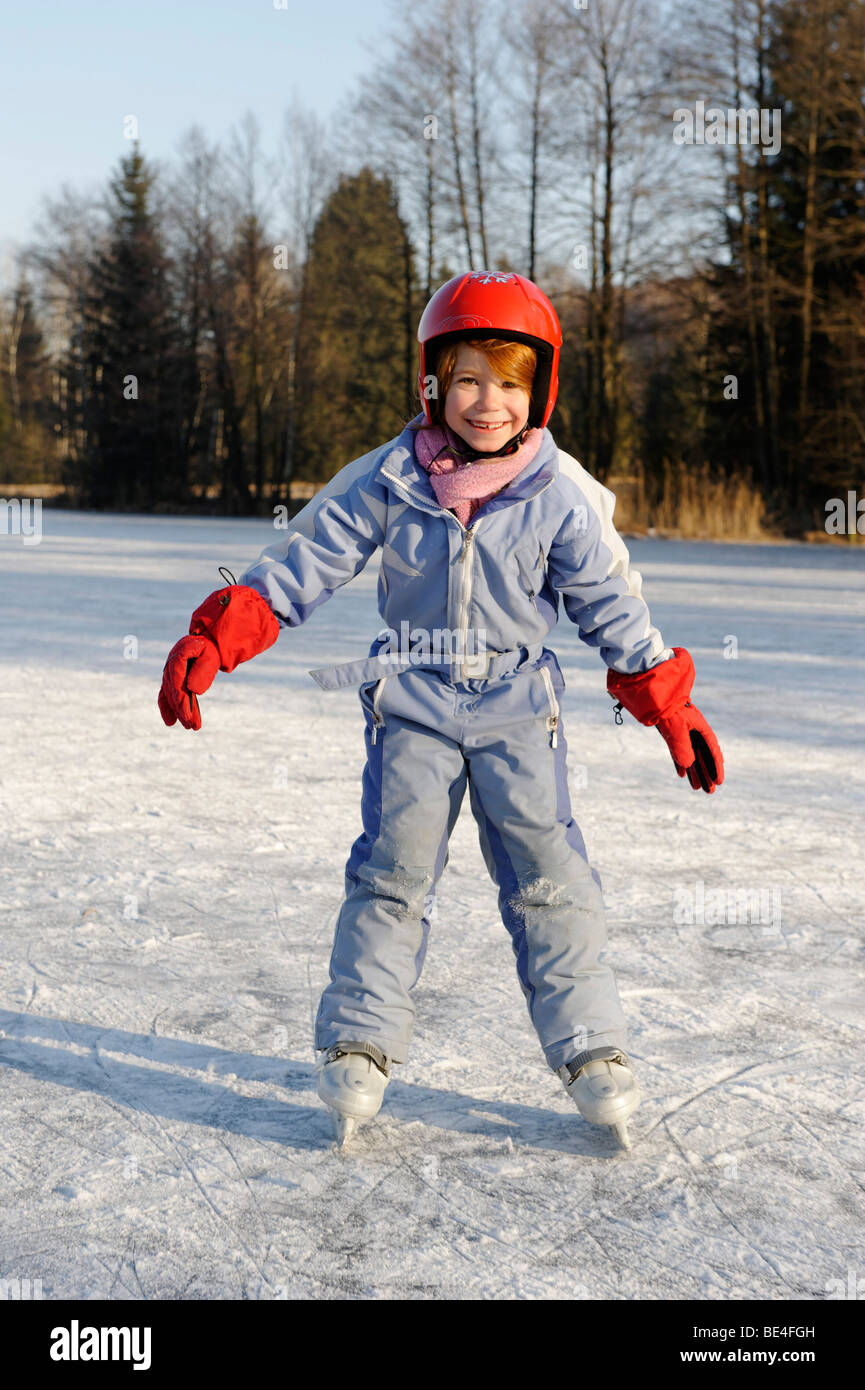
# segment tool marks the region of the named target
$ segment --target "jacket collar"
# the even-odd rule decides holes
[[[402,491],[410,492],[414,501],[427,501],[437,513],[443,510],[435,495],[428,472],[417,463],[414,452],[414,430],[410,427],[423,421],[424,416],[420,413],[403,430],[380,460],[378,470],[382,478]],[[484,511],[506,505],[512,502],[528,500],[542,490],[558,475],[558,449],[549,430],[545,426],[540,447],[536,455],[516,477],[490,502],[485,504]]]

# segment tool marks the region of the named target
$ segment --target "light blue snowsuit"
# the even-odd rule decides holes
[[[292,521],[291,530],[240,577],[267,599],[281,625],[298,626],[382,549],[377,602],[388,629],[373,642],[368,658],[313,673],[325,689],[357,684],[366,722],[361,834],[350,853],[330,964],[330,980],[319,1005],[313,1045],[322,1050],[339,1041],[369,1041],[398,1063],[406,1061],[414,1023],[413,991],[424,963],[435,885],[448,862],[448,843],[467,788],[504,924],[510,933],[520,985],[548,1064],[554,1070],[585,1048],[626,1045],[626,1025],[611,968],[597,960],[607,938],[601,887],[570,809],[561,705],[564,683],[556,656],[542,644],[558,618],[559,604],[608,665],[623,672],[641,672],[670,656],[641,596],[641,581],[611,520],[616,498],[558,446],[547,428],[537,455],[503,491],[479,509],[468,528],[438,503],[428,474],[415,460],[412,429],[407,426],[399,436],[344,467]],[[392,662],[401,633],[402,669]]]

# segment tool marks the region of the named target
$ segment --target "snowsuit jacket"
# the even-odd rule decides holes
[[[381,550],[378,610],[393,633],[408,625],[412,650],[418,633],[461,633],[460,651],[469,651],[468,632],[484,633],[483,648],[498,653],[486,675],[467,674],[461,660],[450,680],[422,666],[393,680],[370,668],[381,654],[329,670],[344,678],[325,689],[356,683],[365,718],[366,761],[361,805],[363,826],[346,863],[345,896],[335,926],[329,978],[316,1015],[314,1047],[321,1050],[349,1039],[373,1044],[396,1063],[407,1060],[415,1016],[414,990],[423,966],[437,884],[447,864],[450,835],[467,791],[485,860],[498,889],[501,918],[510,933],[520,985],[548,1064],[554,1071],[587,1047],[625,1047],[626,1025],[611,967],[599,957],[607,938],[601,884],[570,811],[564,734],[557,701],[565,686],[555,655],[543,643],[564,610],[610,667],[640,673],[669,655],[640,595],[641,581],[612,522],[615,497],[558,447],[546,428],[538,453],[507,486],[476,512],[468,528],[437,501],[429,474],[416,462],[410,425],[395,438],[346,465],[293,519],[289,531],[267,548],[241,579],[264,596],[282,626],[297,627]]]
[[[559,449],[547,427],[536,457],[503,490],[478,510],[468,528],[437,501],[428,473],[416,462],[411,424],[397,436],[344,466],[291,521],[289,531],[267,547],[239,580],[264,595],[281,626],[298,627],[340,587],[361,571],[378,548],[382,551],[378,587],[379,613],[393,632],[406,622],[414,629],[483,633],[486,650],[505,652],[522,645],[540,648],[558,620],[560,603],[586,643],[599,648],[605,664],[624,673],[640,673],[672,655],[652,622],[641,592],[641,575],[630,566],[627,548],[613,525],[615,495],[587,472],[576,459]]]

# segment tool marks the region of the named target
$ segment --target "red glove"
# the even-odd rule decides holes
[[[607,676],[607,689],[638,721],[647,726],[655,725],[667,743],[679,776],[687,776],[692,788],[711,793],[724,781],[723,758],[715,734],[700,711],[688,700],[695,676],[692,658],[686,649],[673,647],[674,656],[643,673],[628,675],[609,669]]]
[[[165,664],[158,700],[159,710],[166,725],[170,726],[179,720],[183,727],[194,730],[202,728],[197,697],[210,687],[218,670],[230,673],[238,665],[270,647],[279,635],[279,624],[265,599],[250,587],[235,584],[214,592],[193,613],[188,636],[181,638],[172,649]]]

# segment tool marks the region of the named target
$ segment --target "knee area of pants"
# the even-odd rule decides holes
[[[426,910],[426,901],[433,882],[433,873],[422,873],[400,864],[380,865],[368,863],[359,871],[359,877],[368,892],[372,892],[375,896],[389,901],[391,905],[389,910],[401,917],[422,917]]]
[[[561,882],[539,876],[520,883],[517,889],[508,897],[508,905],[516,917],[524,918],[528,911],[540,909],[556,909],[569,908],[576,909],[595,908],[602,905],[602,896],[596,882],[589,876],[585,881],[573,882]]]

